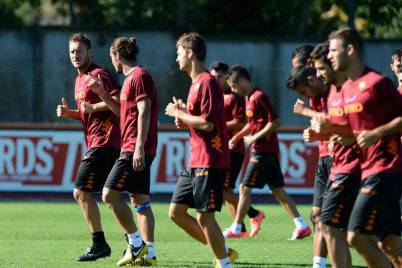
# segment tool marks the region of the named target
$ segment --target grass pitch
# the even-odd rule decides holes
[[[2,202],[0,206],[0,267],[30,268],[39,267],[61,268],[78,267],[114,267],[126,246],[122,233],[115,222],[108,208],[104,205],[100,204],[103,226],[107,240],[112,249],[111,257],[88,263],[80,263],[75,260],[91,243],[90,235],[87,227],[78,205],[72,202],[63,203],[53,202]],[[300,241],[288,241],[294,226],[292,221],[279,205],[257,205],[256,208],[264,210],[266,217],[261,231],[254,239],[244,239],[228,240],[227,245],[239,251],[240,255],[236,267],[268,267],[272,268],[311,267],[312,259],[312,237],[307,238]],[[192,239],[168,219],[168,203],[153,203],[153,208],[156,220],[155,243],[159,267],[211,267],[212,259],[212,254],[207,247]],[[218,215],[218,221],[222,228],[230,226],[231,222],[225,207]],[[302,205],[298,207],[305,220],[309,218],[310,205]],[[353,251],[353,264],[357,266],[363,265],[361,258]],[[245,225],[249,226],[247,217]]]

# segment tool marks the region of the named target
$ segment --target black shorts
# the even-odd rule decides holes
[[[360,188],[360,177],[352,174],[337,174],[334,181],[329,181],[326,189],[324,194],[321,215],[321,221],[322,223],[336,228],[342,230],[346,230],[349,220],[352,209]]]
[[[230,156],[230,168],[226,173],[224,188],[227,188],[234,189],[236,185],[236,181],[238,177],[242,167],[245,155],[242,153],[231,153]]]
[[[91,148],[84,156],[81,161],[80,165],[78,169],[74,188],[86,192],[101,192],[109,173],[112,168],[114,163],[119,155],[119,149],[115,148]]]
[[[132,161],[133,157],[133,152],[122,152],[119,157],[116,161],[107,179],[105,184],[105,188],[106,188],[121,192],[126,191],[132,194],[142,194],[149,195],[150,191],[150,169],[154,156],[146,156],[146,164],[143,170],[138,172],[134,170]]]
[[[321,208],[322,207],[323,197],[328,181],[329,176],[331,167],[332,165],[332,159],[329,155],[325,157],[320,157],[316,166],[315,173],[314,188],[313,203],[313,207],[317,207]]]
[[[279,161],[276,154],[272,153],[254,153],[251,157],[247,168],[245,176],[242,182],[243,185],[253,188],[263,188],[267,183],[269,187],[271,189],[279,188],[284,186],[284,180]]]
[[[217,168],[191,168],[190,171],[184,170],[179,177],[175,190],[172,197],[171,203],[187,205],[192,208],[195,208],[198,213],[220,211],[223,203],[223,185],[224,183],[226,170]]]
[[[401,213],[399,203],[401,195],[401,186],[402,174],[388,173],[379,173],[366,178],[362,183],[355,204],[353,208],[348,226],[348,230],[358,233],[377,236],[381,239],[384,239],[387,235],[392,234],[400,236],[401,232],[400,227],[401,218],[400,220]]]

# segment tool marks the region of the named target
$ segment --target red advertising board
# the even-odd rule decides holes
[[[64,192],[72,192],[75,176],[80,160],[86,149],[82,130],[60,130],[56,129],[44,130],[11,129],[0,131],[0,191],[22,191],[31,192],[35,191]],[[286,188],[289,193],[300,194],[312,194],[313,181],[318,152],[315,144],[307,144],[303,142],[301,134],[281,132],[279,136],[280,144],[280,161],[286,184]],[[177,177],[186,165],[189,149],[188,133],[177,131],[160,131],[158,135],[158,152],[151,169],[151,192],[156,193],[169,193],[173,191]],[[244,172],[247,164],[245,160],[240,177]],[[267,192],[265,188],[255,193]]]

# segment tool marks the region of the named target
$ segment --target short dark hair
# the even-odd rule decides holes
[[[176,49],[180,46],[184,48],[185,49],[191,49],[195,55],[197,59],[198,60],[204,62],[206,57],[206,45],[203,37],[198,33],[194,32],[189,32],[191,33],[185,33],[179,37],[179,38],[176,44]]]
[[[70,37],[69,42],[79,42],[85,44],[88,49],[91,49],[91,42],[87,35],[86,35],[83,33],[75,33]]]
[[[310,54],[310,58],[313,60],[321,60],[325,63],[331,66],[331,63],[327,57],[329,52],[329,41],[325,41],[325,42],[317,44],[314,48]]]
[[[134,37],[119,37],[114,40],[111,46],[111,48],[112,52],[116,53],[117,52],[125,59],[131,61],[136,61],[137,59],[137,54],[139,53],[139,49],[136,43],[136,38]]]
[[[356,52],[359,57],[362,57],[363,51],[363,43],[361,38],[360,35],[356,29],[354,29],[347,27],[348,28],[343,28],[332,32],[329,36],[328,40],[339,39],[343,41],[344,48],[348,45],[352,45],[354,48]]]
[[[294,90],[300,85],[307,86],[308,84],[308,77],[311,76],[316,76],[316,69],[312,67],[307,66],[303,66],[301,67],[292,69],[287,79],[286,85],[288,89],[290,89]]]
[[[398,50],[394,50],[391,56],[391,61],[393,62],[398,59],[401,59],[402,57],[402,49],[396,49]]]
[[[249,73],[246,68],[239,65],[233,65],[228,72],[228,76],[227,74],[228,80],[230,77],[232,81],[237,82],[242,78],[247,80],[250,81],[251,81],[251,77],[250,77]]]
[[[218,61],[215,61],[211,64],[210,69],[211,70],[215,70],[215,71],[224,73],[228,72],[229,68],[229,67],[226,63]]]
[[[304,44],[304,45],[297,47],[291,54],[291,59],[298,58],[303,65],[306,65],[310,56],[310,54],[314,47],[313,46],[308,44]]]

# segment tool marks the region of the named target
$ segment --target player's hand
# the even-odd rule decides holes
[[[256,142],[256,140],[254,136],[252,135],[250,136],[246,136],[244,137],[244,141],[246,145],[251,145]]]
[[[239,140],[239,138],[238,140],[235,136],[231,138],[228,143],[228,146],[230,150],[234,150],[236,147]]]
[[[294,109],[293,110],[295,114],[303,115],[303,112],[305,108],[305,104],[304,101],[303,101],[299,99],[298,98],[294,105]]]
[[[174,123],[175,121],[176,128],[179,129],[186,129],[187,127],[187,125],[181,120],[176,117]]]
[[[306,129],[303,132],[303,136],[304,142],[312,142],[317,140],[317,133],[313,131],[314,130],[310,127]]]
[[[365,131],[361,131],[357,136],[356,140],[358,145],[363,148],[366,148],[376,143],[380,138],[380,137],[376,131],[371,131],[363,130]]]
[[[99,96],[101,97],[102,96],[106,94],[106,90],[105,90],[103,82],[99,73],[97,77],[96,77],[90,74],[86,75],[85,79],[87,83],[88,88]]]
[[[313,117],[310,122],[312,130],[320,134],[327,134],[330,130],[331,123],[330,123],[329,119],[319,116],[321,117]]]
[[[173,103],[177,106],[177,108],[183,111],[186,111],[186,104],[181,100],[183,99],[177,99],[174,95],[173,99]]]
[[[70,110],[69,106],[66,101],[65,98],[62,98],[62,104],[57,106],[56,112],[57,116],[57,117],[62,118],[70,118]]]
[[[82,112],[86,114],[94,111],[94,109],[93,104],[91,104],[87,102],[84,102],[84,101],[80,103],[80,108]]]
[[[143,170],[145,167],[145,153],[144,146],[136,146],[135,151],[133,157],[133,166],[134,170],[138,172]]]
[[[340,144],[344,146],[349,146],[355,143],[355,138],[350,136],[344,136],[336,135],[332,135],[330,139],[332,142]]]
[[[165,114],[171,117],[177,117],[178,111],[177,105],[173,103],[169,103],[166,107],[165,110]]]

